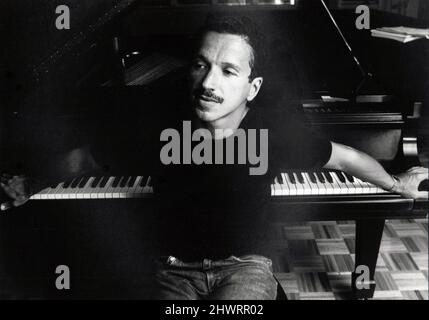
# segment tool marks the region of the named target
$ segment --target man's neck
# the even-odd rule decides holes
[[[243,107],[239,107],[231,113],[215,121],[211,122],[202,122],[197,117],[197,126],[200,128],[204,128],[209,130],[211,134],[214,139],[221,139],[226,138],[230,136],[235,133],[235,132],[239,127],[242,121],[246,115],[249,109],[245,104]]]

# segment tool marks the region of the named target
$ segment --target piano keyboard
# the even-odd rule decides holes
[[[340,171],[331,171],[325,170],[323,171],[313,171],[309,172],[293,171],[283,172],[276,177],[273,184],[271,184],[271,196],[304,196],[345,195],[380,194],[390,193],[376,186]]]
[[[340,196],[355,195],[372,195],[387,194],[390,193],[376,186],[339,171],[330,171],[325,170],[308,172],[300,171],[289,171],[279,174],[271,185],[271,197],[287,196],[289,197],[298,196],[321,196],[336,195]],[[79,177],[45,189],[31,197],[32,200],[79,199],[105,199],[138,198],[150,197],[153,193],[152,179],[151,176],[113,176],[109,177]]]
[[[116,177],[112,176],[110,177],[80,177],[67,181],[59,183],[58,185],[49,187],[30,197],[30,199],[35,200],[73,199],[108,199],[131,198],[143,198],[153,195],[152,176],[122,176]]]

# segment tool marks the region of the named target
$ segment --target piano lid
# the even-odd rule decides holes
[[[160,44],[157,48],[151,47],[147,50],[171,48],[171,44],[183,43],[185,48],[190,36],[204,19],[205,13],[215,10],[237,11],[254,17],[272,40],[272,52],[275,59],[275,69],[284,74],[291,73],[287,63],[294,57],[298,69],[297,74],[301,84],[301,90],[306,98],[313,98],[316,91],[327,91],[331,93],[349,93],[356,87],[361,79],[361,73],[325,10],[319,1],[310,0],[290,1],[194,1],[168,0],[162,1],[119,0],[106,2],[97,1],[90,5],[80,5],[71,9],[79,15],[74,15],[72,21],[75,27],[67,34],[58,35],[51,33],[47,34],[51,45],[42,47],[30,44],[36,41],[42,43],[40,34],[33,40],[23,39],[32,47],[29,60],[33,77],[40,79],[50,74],[68,57],[73,56],[83,60],[82,54],[97,46],[102,39],[107,37],[106,32],[111,35],[120,35],[127,39],[132,39],[127,46],[130,52],[134,51],[135,43],[148,43],[148,39],[159,39],[151,42]],[[354,26],[355,14],[351,12],[335,11],[334,16],[340,20],[339,24],[342,29],[344,24]],[[38,17],[38,24],[33,26],[36,30],[49,20],[47,13],[45,19]],[[37,11],[41,16],[43,7]],[[170,52],[174,56],[181,52]],[[287,81],[293,81],[285,75]],[[241,5],[230,5],[236,2]],[[180,51],[176,45],[175,50]]]

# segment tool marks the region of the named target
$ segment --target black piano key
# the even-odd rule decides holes
[[[150,187],[152,187],[152,182],[153,182],[151,177],[149,175],[148,177],[147,186]]]
[[[317,179],[315,174],[314,172],[310,172],[308,175],[309,177],[311,182],[315,184],[317,183]]]
[[[344,174],[349,182],[354,183],[355,181],[354,177],[346,173],[344,173]]]
[[[338,178],[340,181],[340,182],[344,183],[346,182],[345,177],[340,173],[342,172],[334,171],[334,173]]]
[[[301,172],[296,172],[297,177],[300,184],[304,184],[305,182],[305,180]]]
[[[119,183],[122,179],[124,177],[120,176],[116,176],[118,177],[114,177],[114,181],[112,183],[112,187],[115,188],[119,185]]]
[[[324,175],[320,172],[315,172],[316,176],[321,183],[325,183],[326,181]]]
[[[148,176],[143,176],[139,184],[139,187],[144,187],[146,186],[146,182],[148,178]]]
[[[74,179],[72,178],[70,179],[68,179],[64,182],[63,187],[63,188],[67,188],[70,187],[70,186]]]
[[[291,172],[290,174],[286,173],[286,174],[289,178],[289,180],[290,180],[292,184],[296,184],[296,181],[294,176]]]
[[[328,171],[324,171],[326,172],[322,172],[322,174],[328,182],[332,184],[333,183],[333,179]]]
[[[100,181],[99,185],[97,186],[100,188],[104,188],[107,183],[107,182],[109,179],[109,177],[103,176]]]
[[[285,182],[281,174],[279,174],[275,177],[277,177],[279,184],[285,184]]]
[[[95,177],[95,178],[91,184],[91,188],[96,188],[98,184],[102,178],[101,176],[99,176]]]
[[[134,184],[137,178],[137,176],[132,176],[129,180],[127,184],[127,187],[133,187]]]
[[[88,181],[90,177],[88,175],[87,177],[83,177],[79,183],[77,187],[79,188],[83,188],[86,184]]]
[[[130,177],[125,176],[124,178],[123,176],[119,184],[120,189],[121,188],[124,188],[127,184],[127,183],[130,178]]]
[[[83,177],[79,177],[75,179],[74,179],[70,186],[70,188],[76,188],[81,180],[83,179]]]

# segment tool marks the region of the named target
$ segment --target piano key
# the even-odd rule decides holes
[[[108,182],[109,177],[103,176],[101,179],[99,184],[98,187],[103,188],[105,187],[107,182]]]
[[[337,171],[334,171],[335,176],[338,178],[341,183],[345,183],[346,181],[345,177],[343,176],[341,172]]]
[[[143,176],[136,176],[136,178],[133,185],[130,189],[129,192],[129,196],[134,198],[140,196],[138,195],[143,193],[143,187],[140,187],[140,182],[143,178]]]
[[[64,183],[63,188],[68,188],[71,184],[73,182],[74,178],[69,178],[71,179],[67,179]]]
[[[152,179],[151,176],[148,176],[147,183],[146,181],[146,185],[143,189],[143,192],[146,193],[153,193]]]
[[[297,190],[295,184],[292,183],[288,174],[286,173],[282,173],[283,178],[286,183],[287,186],[289,191],[289,195],[297,195]]]
[[[316,176],[314,172],[309,172],[308,175],[311,182],[317,184],[317,180]]]
[[[128,185],[128,181],[132,178],[130,177],[124,177],[124,178],[121,184],[120,183],[119,193],[119,197],[122,198],[127,198],[127,194],[129,189]]]
[[[316,176],[316,177],[320,182],[324,184],[325,182],[325,178],[322,173],[323,172],[315,172]]]
[[[344,172],[344,174],[349,182],[354,183],[355,181],[354,182],[354,177],[350,175],[349,174]]]
[[[356,182],[358,181],[353,182],[349,181],[352,179],[347,178],[346,174],[343,172],[341,172],[345,178],[345,183],[346,185],[349,189],[349,194],[362,194],[364,193],[364,189],[362,185],[358,183]]]
[[[327,185],[328,184],[324,183],[318,179],[318,175],[317,174],[313,172],[315,179],[317,185],[319,190],[319,195],[326,195],[327,193]]]
[[[119,188],[123,188],[127,186],[127,183],[130,177],[126,177],[126,176],[122,178],[119,184]]]
[[[337,180],[336,181],[340,187],[341,191],[340,195],[341,194],[354,194],[353,189],[350,189],[345,182],[345,181],[344,177],[342,177],[341,172],[335,171],[333,173],[333,178]],[[342,178],[340,179],[341,176]]]
[[[134,176],[130,177],[130,178],[127,185],[129,188],[133,188],[136,180],[137,178],[137,176]]]
[[[64,182],[62,182],[55,186],[56,187],[51,188],[52,190],[48,195],[48,199],[60,199],[58,195],[63,186]]]
[[[146,181],[147,183],[148,176],[146,176],[141,180],[140,185],[140,187],[145,187],[146,185]]]
[[[89,177],[87,180],[86,184],[83,186],[81,190],[78,194],[80,195],[82,199],[90,199],[91,197],[92,188],[91,187],[93,180],[95,180],[95,177]]]
[[[304,189],[303,185],[299,182],[298,177],[297,177],[295,172],[293,172],[290,174],[294,177],[295,185],[297,189],[297,195],[304,195]]]
[[[334,181],[331,176],[329,172],[330,171],[325,170],[327,171],[323,171],[321,172],[322,174],[329,183],[333,184],[334,182]]]
[[[117,188],[120,182],[123,178],[123,176],[118,176],[120,177],[114,177],[114,179],[112,185],[113,188]]]
[[[78,177],[74,179],[71,184],[70,187],[71,188],[73,189],[77,187],[79,183],[83,178],[84,177]]]
[[[89,179],[91,177],[87,177],[86,176],[82,177],[82,178],[77,187],[80,189],[84,187]]]
[[[296,172],[296,176],[298,177],[298,181],[302,184],[305,184],[305,181],[303,177],[301,172]]]
[[[272,195],[277,196],[282,196],[282,190],[281,185],[280,185],[277,177],[275,177],[274,180],[274,185],[273,183],[274,189],[274,194]]]
[[[103,188],[100,188],[100,186],[103,180],[103,178],[106,182],[107,180],[105,176],[97,176],[99,177],[95,177],[95,178],[91,184],[90,189],[91,187],[90,193],[90,197],[91,199],[95,199],[99,198],[99,194],[102,192]]]
[[[333,194],[346,194],[348,189],[342,188],[342,184],[333,172],[327,172],[327,175],[330,176],[332,183],[331,183],[333,186]]]
[[[105,190],[103,194],[102,195],[103,198],[112,198],[113,196],[113,189],[112,185],[115,180],[118,180],[114,178],[116,177],[109,177],[108,181],[107,181],[105,186],[104,189]]]
[[[369,183],[357,178],[355,178],[357,182],[361,185],[363,189],[363,193],[377,193],[377,187],[373,185],[372,187]]]
[[[292,184],[296,184],[296,181],[294,175],[291,173],[286,173],[286,174],[289,178],[289,179]]]
[[[104,176],[96,176],[91,185],[91,188],[96,188],[99,183],[103,177]]]
[[[311,189],[311,195],[319,195],[319,187],[316,182],[311,181],[309,172],[308,174],[307,172],[303,173],[304,178],[306,178],[307,182]]]
[[[300,175],[302,178],[301,183],[303,186],[304,195],[313,195],[311,186],[307,180],[304,176],[304,173],[300,172],[298,176],[299,179]]]

